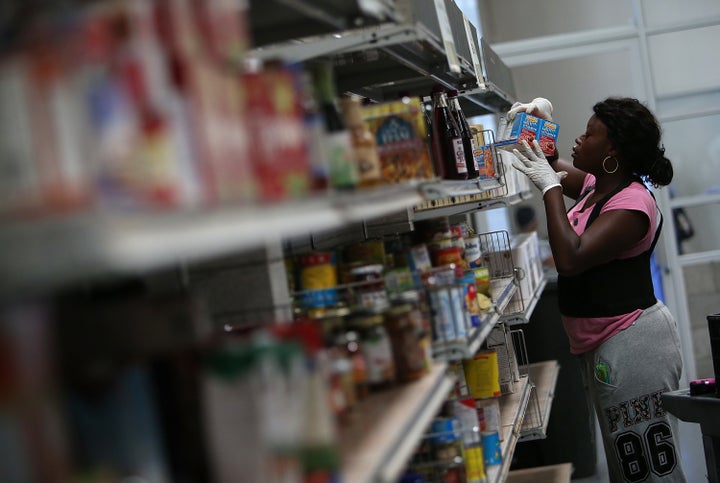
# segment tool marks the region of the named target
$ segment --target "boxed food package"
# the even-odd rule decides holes
[[[559,131],[559,124],[552,121],[542,119],[526,113],[518,113],[515,118],[506,139],[502,139],[496,143],[497,147],[510,151],[514,149],[521,149],[523,140],[531,144],[533,140],[537,140],[544,154],[551,155],[554,153]]]
[[[523,233],[514,235],[511,240],[511,248],[513,261],[516,267],[520,269],[522,274],[519,281],[521,294],[525,307],[533,296],[541,282],[543,277],[543,272],[542,261],[539,252],[538,236],[536,231],[528,233]]]
[[[489,131],[485,130],[482,125],[470,125],[471,131],[473,137],[474,155],[477,165],[480,179],[487,179],[496,177],[494,150],[488,135]]]
[[[274,66],[268,67],[257,73],[245,73],[242,78],[242,86],[244,90],[245,120],[248,131],[247,146],[249,150],[260,198],[265,201],[275,201],[304,196],[309,191],[310,183],[309,174],[310,170],[303,130],[302,107],[295,86],[297,72],[286,67]]]
[[[406,102],[400,101],[369,105],[363,108],[365,123],[376,138],[378,152],[382,168],[382,180],[386,183],[396,183],[414,180],[432,179],[435,175],[427,144],[427,129],[420,99],[413,99]]]

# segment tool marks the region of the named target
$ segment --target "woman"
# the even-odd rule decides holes
[[[673,174],[672,164],[664,155],[658,122],[649,110],[636,99],[608,98],[594,106],[584,134],[576,138],[572,151],[573,164],[558,159],[557,153],[546,160],[537,143],[532,148],[525,142],[523,152],[514,151],[517,159],[512,165],[527,175],[542,192],[550,244],[558,273],[558,294],[562,321],[570,342],[571,353],[579,355],[589,398],[594,405],[602,435],[610,478],[614,482],[664,481],[684,482],[677,439],[677,420],[663,410],[660,396],[663,392],[677,390],[682,368],[680,345],[676,322],[664,304],[655,299],[649,262],[663,222],[654,199],[643,180],[657,186],[670,184]],[[522,111],[549,118],[552,107],[536,101],[528,104],[516,104],[508,114],[509,118]],[[563,194],[579,200],[566,214]]]

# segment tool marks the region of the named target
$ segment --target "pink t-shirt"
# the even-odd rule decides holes
[[[562,321],[570,343],[570,351],[574,354],[581,354],[592,350],[617,333],[631,325],[642,314],[643,310],[639,309],[624,315],[608,317],[585,318],[562,316]],[[633,183],[615,195],[601,209],[600,214],[612,210],[623,209],[640,211],[646,214],[650,221],[648,232],[638,243],[618,256],[619,259],[629,258],[640,254],[648,250],[652,244],[656,229],[658,212],[655,201],[646,188],[638,183]],[[568,218],[575,232],[580,236],[584,232],[587,221],[593,209],[591,205],[583,210],[586,198],[568,212]],[[589,173],[585,178],[582,191],[588,186],[595,184],[595,177]]]

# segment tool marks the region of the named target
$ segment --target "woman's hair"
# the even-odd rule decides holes
[[[636,99],[628,98],[611,97],[599,102],[593,106],[594,113],[607,128],[607,136],[619,154],[620,161],[624,163],[630,163],[632,172],[656,186],[664,186],[669,184],[673,177],[673,170],[671,162],[664,154],[665,150],[661,143],[661,131],[658,121],[645,105]]]

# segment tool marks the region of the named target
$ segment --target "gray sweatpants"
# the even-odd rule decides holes
[[[664,392],[677,390],[682,369],[681,351],[676,322],[665,305],[660,302],[643,312],[633,325],[615,335],[593,351],[583,354],[580,358],[587,395],[594,407],[599,422],[611,482],[686,482],[681,466],[676,418],[664,410],[660,396]]]

